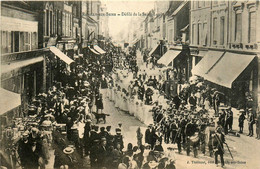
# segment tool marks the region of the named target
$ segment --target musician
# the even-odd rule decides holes
[[[216,130],[216,132],[213,137],[212,142],[215,154],[215,163],[218,167],[218,154],[220,157],[221,163],[221,167],[224,167],[224,157],[223,159],[224,152],[224,148],[223,143],[225,143],[225,136],[222,132],[222,131],[221,127],[217,127]]]
[[[203,115],[202,122],[199,127],[199,128],[200,144],[202,153],[205,155],[206,147],[206,131],[205,131],[207,127],[208,123],[207,125],[207,118],[204,116]]]
[[[178,130],[178,127],[175,119],[174,118],[170,125],[171,137],[171,139],[173,144],[176,143],[176,142],[175,138]]]
[[[181,130],[181,135],[182,139],[183,147],[185,147],[186,140],[186,136],[185,129],[187,122],[187,116],[183,116],[185,117],[181,117],[179,127]]]
[[[180,122],[178,119],[176,122],[178,128],[176,129],[178,129],[175,138],[176,136],[175,141],[177,144],[178,149],[178,153],[180,154],[182,150],[181,149],[181,137],[182,139],[181,135],[182,137],[181,132],[182,130],[180,126]]]
[[[190,149],[192,139],[191,141],[190,137],[194,135],[197,130],[197,126],[198,127],[196,123],[195,124],[195,120],[193,117],[190,122],[188,122],[185,128],[186,139],[187,145],[186,143],[187,148],[186,146],[186,150],[188,157],[190,154]],[[197,145],[193,143],[192,145],[194,154],[194,157],[198,156],[197,155],[197,149],[196,147]]]
[[[170,129],[170,125],[168,121],[166,119],[164,122],[164,132],[163,130],[164,134],[164,141],[167,145],[169,143],[171,130]]]

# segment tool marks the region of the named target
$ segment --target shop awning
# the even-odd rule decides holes
[[[151,56],[157,49],[158,47],[159,49],[159,44],[157,44],[157,45],[153,47],[151,51],[149,52],[149,56]]]
[[[100,55],[100,53],[99,53],[94,49],[93,49],[90,47],[88,47],[91,52],[97,55]]]
[[[6,73],[11,71],[12,70],[13,70],[27,66],[43,61],[43,57],[41,56],[39,57],[33,58],[20,61],[17,61],[6,64],[1,65],[1,73]]]
[[[219,61],[213,68],[206,73],[205,79],[212,82],[228,88],[232,88],[232,84],[237,78],[247,67],[252,61],[254,59],[255,55],[250,55],[233,53],[227,52]]]
[[[192,73],[193,75],[197,75],[203,77],[205,77],[205,75],[221,57],[224,53],[225,52],[215,51],[210,51],[206,53],[206,54],[200,62],[192,69]]]
[[[173,50],[168,50],[158,61],[157,63],[162,64],[166,66],[167,66],[179,55],[181,51]]]
[[[1,107],[0,110],[0,115],[2,115],[7,112],[21,105],[21,98],[20,94],[19,94],[3,89],[4,88],[0,88],[0,99],[1,97],[0,102]]]
[[[73,62],[75,61],[70,58],[57,48],[53,46],[49,48],[51,49],[50,50],[58,57],[62,60],[69,65]]]
[[[95,44],[94,49],[101,54],[105,54],[106,52],[97,45],[96,46]]]

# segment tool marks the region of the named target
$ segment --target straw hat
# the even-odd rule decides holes
[[[74,151],[75,150],[71,147],[67,147],[62,151],[66,154],[72,154]]]

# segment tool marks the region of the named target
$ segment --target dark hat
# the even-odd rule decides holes
[[[107,126],[106,129],[108,131],[110,131],[111,127],[112,126]]]
[[[105,129],[105,127],[102,127],[101,126],[100,131],[104,131]]]
[[[94,130],[97,131],[98,131],[99,127],[100,126],[94,126]]]
[[[116,133],[121,133],[121,129],[119,128],[117,128],[115,129]]]

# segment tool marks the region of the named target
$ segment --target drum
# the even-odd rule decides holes
[[[199,143],[199,136],[198,132],[194,132],[196,133],[190,137],[190,141],[191,145],[194,145]]]

